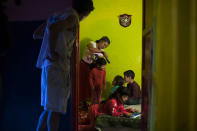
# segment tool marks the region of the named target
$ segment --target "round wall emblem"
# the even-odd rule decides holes
[[[123,14],[119,16],[119,21],[120,25],[124,27],[128,27],[131,23],[131,16],[133,15]]]

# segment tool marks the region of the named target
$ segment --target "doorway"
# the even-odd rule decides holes
[[[143,88],[147,84],[146,77],[142,75],[144,70],[145,70],[144,66],[147,62],[148,57],[146,57],[145,48],[150,48],[149,52],[152,47],[150,46],[145,46],[145,44],[142,44],[142,31],[143,25],[142,21],[143,15],[142,16],[143,6],[142,1],[134,1],[126,0],[120,1],[116,0],[110,1],[105,1],[103,0],[99,1],[93,0],[95,9],[85,20],[80,23],[79,44],[78,54],[77,61],[77,71],[79,71],[79,61],[87,44],[91,41],[95,41],[103,36],[107,36],[111,39],[111,44],[106,50],[110,59],[111,63],[107,65],[106,69],[107,71],[107,89],[103,93],[103,99],[106,99],[112,87],[111,83],[114,77],[118,74],[123,75],[124,71],[131,69],[135,72],[136,76],[135,80],[138,82],[141,88],[143,96],[142,101],[142,110],[145,114],[147,118],[142,118],[143,131],[147,129],[148,109],[145,109],[150,100],[149,97],[147,100],[147,93],[150,93],[149,91],[147,92],[147,88]],[[125,27],[121,26],[119,22],[119,16],[123,14],[127,14],[131,15],[131,26]],[[74,115],[76,119],[73,119],[75,128],[78,124],[78,110],[79,102],[78,97],[74,97],[75,101],[73,108]],[[77,85],[78,88],[74,89],[73,96],[80,93]],[[147,35],[145,39],[144,37],[143,43],[147,42],[148,37]],[[79,82],[79,78],[76,79],[77,83]],[[102,5],[107,5],[107,9],[105,6]],[[149,82],[150,86],[152,84]],[[75,74],[79,75],[78,73]]]

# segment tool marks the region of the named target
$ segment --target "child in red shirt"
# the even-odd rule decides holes
[[[126,116],[131,117],[132,113],[136,111],[131,108],[127,109],[124,109],[123,105],[128,99],[128,95],[129,95],[128,91],[125,87],[121,86],[117,91],[118,93],[115,94],[112,98],[107,100],[102,104],[95,104],[90,106],[87,119],[82,123],[79,126],[79,131],[93,131],[95,130],[94,127],[96,120],[97,116],[100,115],[106,114],[107,115],[111,115],[115,117],[120,116]]]
[[[106,62],[104,58],[98,58],[95,63],[95,68],[92,69],[89,76],[89,80],[91,88],[91,104],[99,104],[101,101],[102,92],[102,88],[106,89],[106,78],[105,80],[106,76],[106,73],[105,68]]]

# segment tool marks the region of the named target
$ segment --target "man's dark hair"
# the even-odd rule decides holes
[[[84,13],[89,13],[94,10],[94,8],[92,0],[75,0],[73,6],[73,7],[79,14]]]
[[[115,82],[115,85],[122,86],[124,83],[124,78],[122,76],[118,75],[114,78]]]
[[[131,77],[133,80],[135,77],[135,73],[131,70],[126,71],[124,72],[124,76]]]

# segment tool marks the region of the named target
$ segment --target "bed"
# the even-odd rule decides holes
[[[99,131],[131,131],[140,131],[141,129],[141,116],[137,116],[136,118],[128,117],[114,117],[110,115],[102,115],[98,116],[95,124],[95,128]],[[140,114],[141,112],[141,104],[137,105],[124,105],[124,108],[131,108],[137,110]],[[84,120],[87,116],[87,111],[79,111],[79,122]]]
[[[98,116],[96,121],[95,128],[99,131],[114,131],[112,130],[117,131],[140,131],[141,129],[141,117],[139,114],[138,116],[136,115],[138,117],[114,117],[110,115],[101,115],[99,116]],[[141,105],[125,105],[125,108],[132,108],[136,110],[141,113]]]

